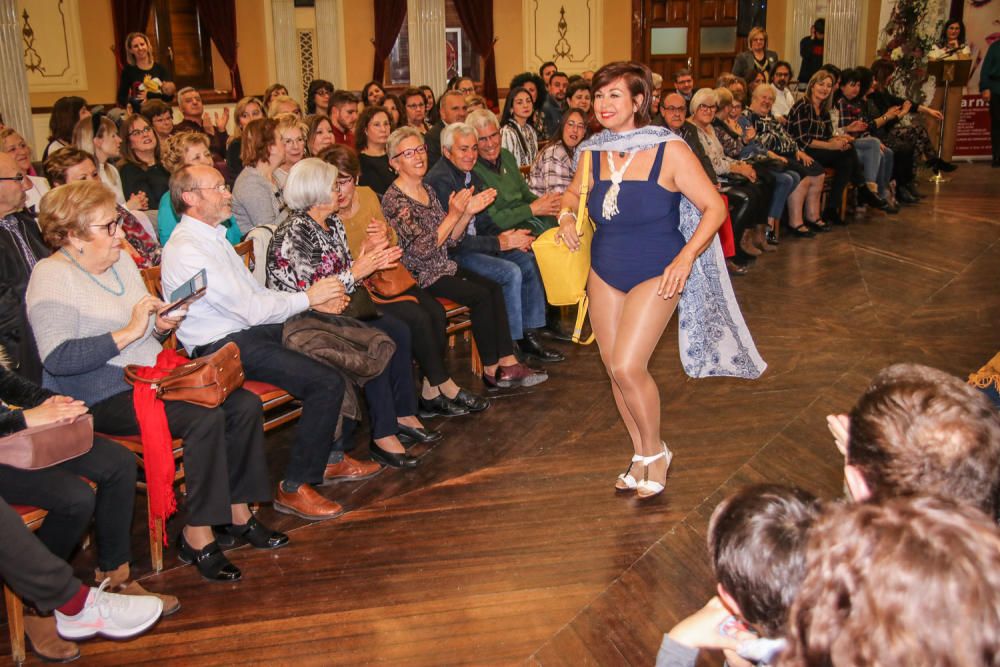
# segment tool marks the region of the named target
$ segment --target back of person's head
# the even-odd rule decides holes
[[[58,139],[68,144],[72,142],[72,133],[76,124],[80,119],[80,112],[87,104],[84,98],[77,96],[67,96],[57,99],[53,106],[49,121],[50,141]]]
[[[871,665],[921,667],[971,667],[1000,664],[1000,535],[992,521],[977,510],[932,497],[913,497],[829,508],[813,526],[807,548],[806,574],[791,610],[787,634],[788,646],[777,664],[783,667],[866,667]]]
[[[710,557],[723,601],[739,608],[731,610],[768,637],[781,637],[796,592],[805,572],[805,556],[809,530],[820,512],[820,503],[816,497],[801,489],[777,485],[764,484],[746,487],[726,498],[715,508],[709,524],[708,543]]]
[[[319,156],[323,161],[335,167],[340,177],[349,176],[356,180],[360,175],[360,163],[357,152],[353,149],[345,145],[339,144],[334,144],[323,151]]]
[[[241,151],[240,155],[241,161],[245,167],[253,166],[268,159],[271,145],[276,141],[277,121],[272,118],[254,119],[244,127],[241,145]]]
[[[985,396],[956,377],[936,369],[915,364],[897,364],[879,372],[851,410],[846,457],[848,483],[856,497],[867,494],[875,498],[928,493],[977,508],[995,517],[1000,506],[1000,416]]]

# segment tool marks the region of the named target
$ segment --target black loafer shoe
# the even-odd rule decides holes
[[[420,443],[428,443],[435,442],[441,439],[442,435],[440,432],[423,428],[416,428],[397,423],[398,432],[397,437],[404,446]]]
[[[372,459],[390,467],[397,468],[415,468],[418,464],[418,459],[406,453],[401,453],[389,452],[380,448],[373,440],[369,446],[369,452]]]
[[[490,407],[491,403],[489,399],[472,393],[464,389],[460,389],[456,396],[449,399],[452,403],[465,408],[471,413],[475,413],[483,411]]]
[[[195,565],[203,579],[212,582],[232,583],[240,580],[242,576],[241,571],[227,559],[221,550],[217,542],[212,542],[200,550],[196,550],[187,543],[182,531],[177,540],[178,557],[183,563]]]
[[[768,229],[765,234],[765,239],[768,244],[776,246],[780,244],[779,240],[773,230]]]
[[[287,535],[270,529],[259,522],[255,517],[251,517],[247,523],[241,526],[230,524],[222,526],[213,526],[213,531],[219,546],[225,548],[238,545],[243,542],[248,543],[255,548],[269,550],[278,549],[288,544],[289,539]]]
[[[442,394],[432,399],[428,399],[420,398],[419,403],[418,415],[420,418],[447,417],[452,417],[466,415],[469,411],[464,407],[454,403]]]
[[[898,188],[897,199],[900,203],[909,204],[914,204],[919,203],[920,200],[915,196],[907,189],[903,187]]]
[[[527,357],[541,362],[552,363],[564,361],[565,359],[564,355],[554,350],[542,346],[537,332],[533,331],[525,331],[522,339],[517,342],[518,347],[522,353]]]
[[[869,205],[880,210],[885,210],[888,206],[888,202],[884,199],[866,187],[858,187],[857,190],[858,201],[859,205]]]

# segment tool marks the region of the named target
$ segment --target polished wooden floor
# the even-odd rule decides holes
[[[531,391],[498,396],[492,409],[478,416],[437,424],[446,436],[411,473],[388,470],[366,483],[327,488],[324,492],[352,508],[342,519],[311,524],[263,510],[264,521],[291,532],[292,545],[272,554],[242,548],[229,553],[246,575],[238,585],[208,585],[167,551],[167,571],[142,581],[150,589],[178,594],[184,608],[140,639],[125,643],[95,640],[81,644],[84,664],[134,664],[459,665],[651,665],[663,631],[699,606],[714,590],[703,545],[707,518],[719,499],[742,484],[766,480],[800,485],[828,498],[842,494],[840,463],[823,421],[826,414],[847,409],[877,369],[900,360],[930,364],[963,376],[997,352],[1000,309],[997,270],[1000,265],[999,171],[965,165],[940,190],[922,183],[927,200],[894,216],[875,214],[812,240],[787,240],[735,284],[747,321],[770,368],[762,380],[688,379],[679,368],[675,325],[664,336],[651,368],[663,396],[663,433],[676,454],[666,493],[646,503],[613,494],[612,483],[631,455],[595,347],[568,349],[569,362],[551,367],[552,380]],[[136,511],[136,571],[149,574],[143,511]],[[268,436],[272,470],[281,470],[290,430]],[[86,551],[73,563],[82,574],[92,564]],[[468,368],[461,344],[453,368]],[[10,659],[5,628],[0,653]],[[172,535],[183,521],[171,520]]]

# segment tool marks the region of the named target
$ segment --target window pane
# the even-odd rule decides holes
[[[737,28],[733,26],[727,27],[709,27],[701,28],[700,35],[700,51],[703,53],[724,53],[733,52],[735,49]]]
[[[651,28],[651,55],[666,55],[683,54],[687,52],[687,36],[688,28],[684,27],[674,27],[670,28]]]

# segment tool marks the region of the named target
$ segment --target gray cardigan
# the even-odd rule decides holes
[[[232,206],[233,213],[243,237],[255,227],[267,224],[277,225],[287,216],[280,191],[254,166],[248,166],[241,171],[234,184]]]

